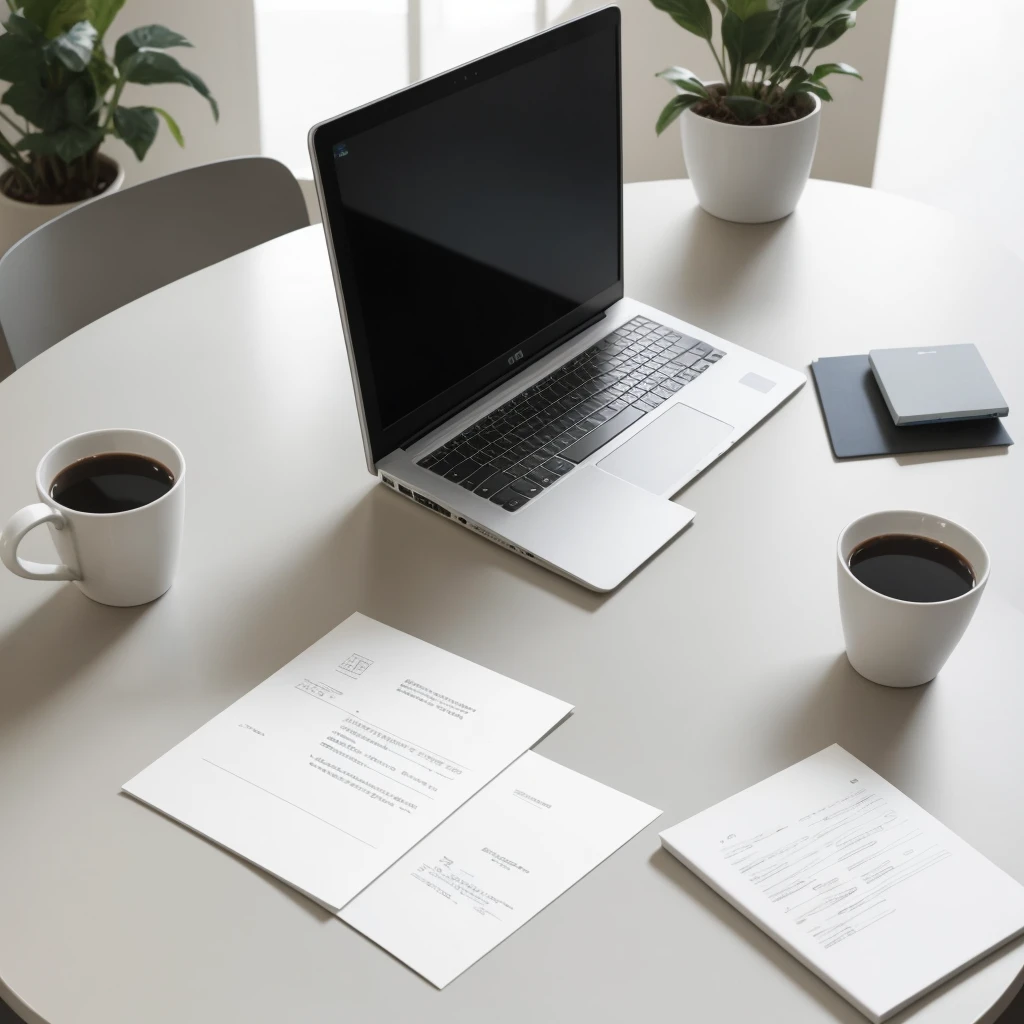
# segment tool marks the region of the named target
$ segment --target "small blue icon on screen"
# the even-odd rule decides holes
[[[343,157],[348,155],[348,148],[346,143],[336,143],[333,149],[334,156],[337,158]]]

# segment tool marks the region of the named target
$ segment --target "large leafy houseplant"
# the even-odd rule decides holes
[[[861,77],[854,67],[840,62],[816,63],[816,52],[834,43],[856,24],[856,11],[865,0],[710,0],[719,13],[720,45],[716,48],[713,38],[713,17],[709,0],[651,0],[655,7],[669,14],[679,26],[707,41],[721,75],[722,83],[709,86],[689,70],[673,66],[658,73],[679,91],[662,110],[655,127],[659,134],[689,108],[699,115],[727,123],[746,125],[774,125],[796,120],[809,112],[814,101],[807,103],[810,94],[828,102],[832,97],[823,80],[834,74]]]
[[[145,156],[163,120],[179,145],[185,144],[180,129],[171,115],[156,106],[122,106],[123,91],[128,84],[178,83],[191,87],[208,100],[217,119],[218,106],[201,78],[181,65],[167,50],[191,45],[183,36],[160,25],[142,26],[122,35],[108,55],[103,39],[124,0],[6,0],[10,9],[0,41],[0,81],[11,83],[0,99],[6,109],[0,109],[0,154],[10,166],[0,177],[0,190],[13,199],[36,204],[70,203],[101,193],[113,179],[112,162],[101,160],[98,149],[109,135],[124,141],[140,161]]]

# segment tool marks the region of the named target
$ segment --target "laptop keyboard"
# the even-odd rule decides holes
[[[421,465],[513,513],[646,414],[652,411],[724,356],[723,352],[644,317],[636,317],[417,462]]]

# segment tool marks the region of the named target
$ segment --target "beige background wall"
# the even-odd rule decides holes
[[[1021,165],[1024,158],[1024,140],[1019,101],[1019,42],[1024,34],[1024,4],[1019,0],[974,0],[966,6],[958,0],[904,0],[899,5],[893,35],[893,47],[874,183],[875,187],[926,202],[973,220],[1024,258],[1024,192],[1021,188]],[[953,68],[953,79],[944,79],[941,102],[936,102],[936,79]]]
[[[653,75],[662,68],[678,64],[688,68],[706,80],[721,77],[705,42],[675,25],[667,15],[655,9],[648,0],[618,0],[623,16],[623,102],[624,166],[626,181],[649,180],[686,176],[677,128],[672,127],[659,139],[653,127],[660,110],[673,93],[670,86]],[[825,52],[824,60],[846,60],[863,73],[865,81],[829,79],[836,101],[825,106],[813,175],[867,186],[871,184],[893,19],[895,0],[870,0],[858,12],[858,26]],[[605,4],[596,0],[574,0],[559,20],[565,20]]]

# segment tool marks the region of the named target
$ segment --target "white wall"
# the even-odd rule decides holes
[[[1024,3],[1014,0],[920,0],[902,0],[897,11],[887,92],[884,104],[874,187],[917,199],[972,219],[1024,258],[1024,191],[1021,187],[1021,165],[1024,160],[1024,143],[1019,96],[1019,43],[1024,34]]]
[[[174,171],[227,157],[260,153],[260,144],[253,0],[128,0],[106,36],[109,52],[119,35],[140,25],[159,23],[182,33],[195,47],[171,52],[205,81],[220,105],[220,122],[214,122],[208,102],[185,85],[128,86],[123,97],[129,105],[152,105],[166,108],[180,124],[187,145],[181,150],[163,125],[145,160],[141,164],[126,146],[114,139],[106,143],[103,150],[123,163],[129,185]]]
[[[659,139],[653,127],[659,112],[673,93],[670,86],[653,75],[666,66],[683,65],[705,79],[721,77],[705,42],[680,28],[647,0],[617,0],[623,15],[623,107],[624,167],[626,181],[685,177],[678,128],[671,128]],[[825,105],[818,148],[812,175],[866,186],[871,184],[886,72],[895,0],[870,0],[858,11],[858,26],[824,53],[827,60],[844,60],[860,70],[866,81],[833,78],[828,81],[836,102]],[[559,21],[606,4],[600,0],[571,0]],[[910,0],[925,6],[927,0]]]

